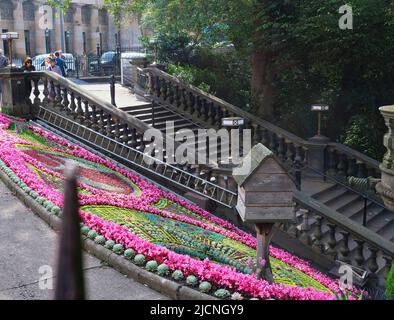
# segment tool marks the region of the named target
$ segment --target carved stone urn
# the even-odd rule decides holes
[[[379,109],[385,120],[386,126],[388,127],[388,131],[384,137],[384,145],[387,149],[387,151],[380,166],[381,174],[381,181],[376,186],[376,190],[381,196],[386,206],[389,210],[394,211],[394,104],[389,106],[383,106]]]

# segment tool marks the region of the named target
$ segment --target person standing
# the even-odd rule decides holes
[[[3,68],[9,65],[9,63],[8,58],[4,56],[4,53],[2,49],[0,49],[0,68]],[[2,80],[0,80],[0,109],[2,106]]]
[[[62,59],[61,54],[58,50],[56,53],[55,51],[56,63],[58,67],[59,67],[61,71],[61,75],[64,77],[66,77],[65,64],[65,60]]]
[[[25,61],[24,59],[24,64],[22,67],[23,71],[25,72],[29,72],[36,71],[35,67],[32,63],[32,59],[30,57],[26,57]],[[26,97],[30,97],[32,89],[31,79],[27,77],[25,78],[26,96]]]
[[[53,58],[49,58],[49,64],[46,70],[52,72],[54,72],[61,76],[62,76],[62,73],[60,67],[57,65],[56,58],[51,57]],[[52,81],[48,81],[48,85],[49,97],[51,100],[55,100],[56,94],[58,93],[58,89],[54,88],[51,84]]]

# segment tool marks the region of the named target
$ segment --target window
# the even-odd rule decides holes
[[[86,5],[81,8],[82,22],[84,24],[90,24],[91,18],[91,9],[89,5]]]
[[[34,5],[30,0],[28,1],[23,2],[22,6],[23,8],[23,17],[24,21],[34,21],[35,19],[35,10]]]
[[[7,56],[9,56],[9,44],[7,40],[3,40],[4,55]],[[2,33],[7,33],[8,31],[8,29],[2,29]]]
[[[86,39],[86,33],[84,32],[82,33],[83,45],[83,51],[87,54]]]
[[[30,31],[28,30],[24,30],[25,47],[26,54],[27,56],[31,56],[30,38]]]
[[[71,36],[69,31],[65,31],[65,51],[68,52],[66,53],[71,52],[70,43],[70,36]]]
[[[46,49],[46,53],[48,53],[52,52],[51,47],[51,30],[47,29],[45,31],[45,39]]]
[[[14,18],[13,13],[14,9],[13,8],[13,4],[11,0],[1,0],[0,3],[0,16],[1,20],[13,20]]]

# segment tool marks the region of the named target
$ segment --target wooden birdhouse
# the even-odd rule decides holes
[[[233,169],[233,176],[238,185],[238,198],[236,208],[243,221],[255,224],[257,246],[256,251],[258,264],[255,271],[257,278],[262,278],[271,283],[273,282],[273,276],[270,262],[269,251],[269,245],[274,231],[273,227],[276,222],[285,222],[293,219],[295,203],[293,201],[293,193],[296,189],[295,184],[286,171],[276,159],[273,153],[262,144],[256,144],[244,158],[239,168]]]
[[[258,144],[253,147],[249,153],[243,160],[242,165],[242,171],[234,170],[233,176],[238,185],[238,199],[236,208],[240,216],[244,222],[259,223],[267,223],[284,222],[293,219],[294,215],[294,208],[293,193],[296,189],[295,184],[282,166],[276,159],[273,153],[262,144]]]

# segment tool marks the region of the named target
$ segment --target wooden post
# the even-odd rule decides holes
[[[82,263],[79,207],[77,185],[77,170],[76,165],[70,161],[66,163],[65,174],[64,204],[62,220],[63,220],[60,232],[58,256],[57,263],[57,281],[55,291],[55,300],[83,300],[85,297]]]
[[[269,252],[269,247],[273,234],[273,229],[274,223],[256,223],[255,226],[256,230],[257,250],[257,258],[256,277],[259,279],[264,279],[270,283],[273,283],[273,277],[270,263]]]

